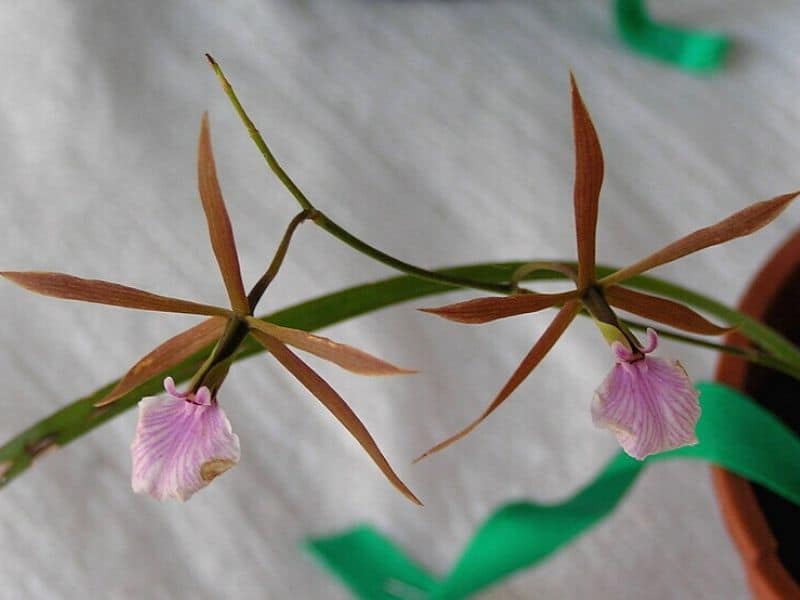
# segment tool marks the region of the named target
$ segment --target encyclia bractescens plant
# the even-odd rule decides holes
[[[269,266],[248,294],[244,291],[232,229],[217,181],[207,119],[202,120],[198,157],[199,189],[213,248],[231,303],[231,309],[157,295],[117,284],[52,273],[6,271],[0,274],[21,286],[43,295],[140,309],[203,315],[208,319],[166,341],[137,362],[118,382],[59,410],[0,447],[0,484],[19,474],[47,449],[73,440],[138,402],[141,414],[131,449],[133,489],[156,497],[186,499],[236,463],[240,457],[239,442],[216,396],[233,362],[266,349],[347,428],[396,488],[414,502],[420,502],[395,474],[368,431],[342,398],[288,347],[293,346],[363,375],[390,375],[411,373],[356,349],[306,332],[402,301],[465,287],[508,296],[483,298],[426,311],[457,321],[474,324],[559,306],[559,313],[485,412],[467,428],[422,456],[439,449],[466,435],[503,402],[549,351],[576,315],[591,315],[611,345],[616,364],[596,393],[591,412],[597,425],[613,429],[624,449],[636,457],[693,442],[699,410],[696,393],[680,363],[649,355],[659,343],[655,329],[617,316],[612,307],[694,334],[688,335],[660,329],[661,335],[735,355],[800,378],[800,350],[772,329],[706,297],[641,273],[709,246],[752,233],[776,217],[797,194],[788,194],[751,206],[710,227],[702,229],[625,268],[595,266],[595,231],[604,164],[598,138],[573,78],[572,93],[576,154],[575,213],[579,263],[536,262],[469,266],[431,271],[398,259],[359,239],[314,206],[281,166],[244,109],[218,63],[206,55],[228,97],[271,170],[300,205],[301,212],[292,219]],[[349,289],[297,305],[262,319],[254,318],[254,309],[281,267],[295,229],[307,220],[355,250],[407,275]],[[687,305],[705,311],[738,328],[755,346],[716,345],[695,335],[717,335],[730,329],[711,322]],[[523,280],[573,279],[575,290],[554,294],[535,293],[519,286]],[[143,398],[142,390],[155,391],[154,381],[163,381],[166,395]],[[642,345],[631,331],[639,329],[647,331],[647,342]],[[179,392],[171,375],[190,384]]]
[[[353,435],[393,485],[414,502],[420,502],[395,473],[366,428],[337,392],[321,377],[287,347],[291,346],[332,362],[349,371],[364,375],[395,375],[412,373],[357,349],[301,330],[279,326],[253,317],[253,311],[279,269],[294,231],[299,224],[314,214],[304,210],[292,220],[268,269],[248,294],[244,290],[233,232],[218,181],[211,145],[208,118],[203,116],[198,147],[198,176],[200,197],[207,221],[211,243],[231,304],[230,309],[154,294],[114,283],[84,279],[60,273],[4,271],[0,275],[30,291],[59,298],[106,304],[135,309],[204,315],[210,318],[168,340],[139,360],[96,407],[108,406],[155,375],[170,369],[209,344],[216,343],[214,350],[194,376],[187,391],[179,392],[170,376],[165,379],[166,396],[144,398],[139,404],[139,419],[132,447],[132,486],[135,492],[148,494],[160,500],[171,498],[185,500],[238,462],[240,457],[240,443],[217,400],[217,393],[225,378],[237,350],[248,336],[252,336],[316,397]]]
[[[612,430],[623,448],[633,457],[641,459],[648,455],[696,442],[695,427],[700,414],[697,393],[680,363],[647,356],[657,347],[658,339],[654,330],[648,330],[648,342],[644,346],[617,316],[612,307],[695,334],[721,335],[730,329],[716,325],[686,306],[668,299],[642,293],[621,285],[635,276],[703,249],[755,232],[776,218],[800,192],[794,192],[756,203],[711,226],[695,231],[640,260],[601,279],[596,276],[595,245],[599,200],[604,172],[604,161],[597,133],[575,82],[571,75],[572,110],[575,152],[574,212],[578,259],[577,268],[561,263],[533,263],[523,266],[514,279],[539,269],[560,271],[575,282],[575,289],[567,292],[547,294],[521,293],[509,296],[480,298],[441,307],[422,310],[456,322],[475,324],[560,306],[558,313],[501,390],[479,417],[459,432],[428,450],[418,460],[446,447],[467,435],[504,402],[549,352],[582,308],[592,316],[611,346],[617,363],[596,393],[592,405],[592,416],[596,425]]]

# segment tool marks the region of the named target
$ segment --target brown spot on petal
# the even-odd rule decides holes
[[[234,461],[227,459],[213,459],[202,464],[200,468],[200,474],[203,481],[209,482],[217,477],[232,467],[235,463]]]

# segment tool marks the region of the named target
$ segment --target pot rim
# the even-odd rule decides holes
[[[800,586],[782,564],[777,552],[778,546],[749,482],[745,479],[720,467],[711,466],[712,482],[725,523],[744,563],[750,587],[755,597],[761,600],[781,600],[792,597],[800,598]],[[761,320],[775,297],[785,285],[790,277],[800,266],[800,230],[798,230],[771,257],[749,285],[745,294],[739,304],[739,309],[749,316]],[[721,355],[715,375],[717,381],[738,389],[743,389],[749,365],[745,360],[729,355]],[[742,345],[748,342],[740,333],[735,331],[726,337],[725,343]]]

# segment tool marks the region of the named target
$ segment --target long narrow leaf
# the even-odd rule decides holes
[[[509,397],[512,393],[542,360],[564,332],[579,311],[580,305],[578,301],[568,301],[561,309],[554,319],[523,360],[511,377],[490,404],[479,417],[458,433],[436,445],[418,457],[414,463],[449,446],[458,441],[470,433],[477,427]]]
[[[197,353],[221,336],[226,326],[226,319],[219,317],[213,317],[167,340],[142,358],[128,371],[111,391],[101,400],[95,404],[96,408],[106,406],[118,400],[159,373],[166,371]]]
[[[250,312],[249,305],[242,281],[239,262],[232,228],[218,181],[211,143],[208,117],[205,113],[202,118],[201,131],[198,146],[198,175],[199,191],[208,226],[209,234],[213,250],[221,272],[233,309],[239,313],[246,314]]]
[[[768,224],[780,215],[783,210],[799,195],[800,191],[797,191],[753,204],[713,225],[698,230],[683,237],[635,263],[603,279],[601,283],[608,286],[623,282],[631,277],[676,260],[703,249],[754,233]]]
[[[506,317],[535,312],[557,305],[575,297],[575,291],[555,294],[539,294],[533,293],[502,297],[503,296],[479,298],[435,308],[429,308],[417,309],[423,312],[433,314],[451,321],[469,324],[481,324]]]
[[[417,371],[403,369],[351,346],[335,342],[327,338],[315,335],[308,332],[292,328],[283,327],[250,317],[247,321],[251,327],[271,336],[284,343],[329,361],[351,372],[362,375],[377,376],[412,374]]]
[[[604,174],[604,165],[602,151],[596,131],[579,91],[574,76],[570,73],[575,153],[576,159],[574,193],[574,211],[578,256],[578,277],[579,287],[584,288],[593,282],[595,275],[596,230],[598,215],[599,198]]]
[[[703,335],[722,335],[730,332],[733,328],[716,325],[695,311],[678,302],[617,286],[613,286],[605,290],[605,296],[610,304],[620,309],[654,321],[668,325],[680,330]]]
[[[210,346],[170,369],[162,371],[109,406],[98,409],[93,406],[115,386],[115,382],[72,402],[22,431],[0,448],[0,483],[7,483],[28,469],[32,463],[32,451],[49,442],[62,447],[134,406],[144,396],[161,392],[164,377],[169,374],[178,382],[189,380],[212,350]],[[454,291],[453,285],[422,280],[409,276],[399,276],[354,287],[310,300],[261,317],[278,325],[312,331],[400,303]],[[653,277],[637,276],[628,281],[625,285],[680,301],[732,325],[752,342],[775,358],[795,369],[796,377],[800,380],[800,350],[779,333],[751,318],[704,295]],[[509,281],[516,270],[532,260],[515,262],[480,264],[442,269],[440,273],[454,277],[467,278],[492,284]],[[237,361],[264,351],[260,344],[248,338],[235,356]],[[564,280],[563,276],[550,272],[538,271],[525,277],[528,281]],[[603,277],[617,271],[617,267],[597,266],[598,276]]]
[[[387,478],[396,488],[414,503],[421,505],[420,501],[400,479],[396,474],[380,450],[369,432],[360,420],[336,391],[312,369],[293,353],[282,343],[273,337],[257,330],[252,330],[252,335],[306,388],[328,409],[353,436],[364,449]]]
[[[100,280],[89,280],[62,273],[5,271],[0,273],[1,276],[28,290],[42,295],[64,299],[96,303],[142,310],[215,316],[228,316],[232,312],[222,308],[155,294],[127,286]]]

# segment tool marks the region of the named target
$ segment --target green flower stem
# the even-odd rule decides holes
[[[236,94],[217,62],[210,54],[206,54],[207,59],[219,79],[224,91],[230,100],[253,140],[266,160],[271,169],[297,200],[302,209],[311,211],[315,209],[277,161],[258,130],[240,103]]]
[[[294,217],[288,226],[273,258],[266,271],[248,294],[248,303],[252,311],[254,311],[263,294],[276,276],[283,262],[293,235],[298,226],[306,220],[314,217],[316,211],[304,209]]]
[[[246,322],[239,317],[233,317],[228,322],[225,330],[206,359],[194,375],[189,385],[190,390],[194,393],[198,391],[200,387],[207,386],[214,397],[222,384],[229,368],[232,357],[249,333],[249,328]]]
[[[588,289],[582,300],[584,306],[601,328],[606,336],[609,328],[617,335],[621,335],[629,346],[634,355],[640,358],[645,357],[642,352],[640,343],[636,338],[620,320],[606,300],[600,288],[593,286]]]
[[[483,290],[506,295],[514,291],[515,285],[507,282],[493,283],[462,278],[424,269],[393,257],[366,243],[343,228],[314,206],[280,165],[257,128],[248,115],[230,83],[219,65],[211,55],[205,54],[224,91],[271,170],[289,191],[303,209],[309,211],[315,224],[355,250],[401,272],[434,282],[448,284],[455,287],[464,287]]]
[[[144,396],[161,393],[163,377],[170,374],[177,382],[188,381],[214,349],[212,345],[174,368],[160,373],[113,404],[100,408],[93,407],[117,382],[112,383],[89,395],[75,401],[23,431],[0,448],[0,477],[4,484],[22,473],[45,451],[65,445],[133,406]],[[452,284],[419,279],[411,276],[399,276],[329,294],[262,317],[275,324],[311,331],[399,303],[452,291]],[[682,301],[715,317],[738,326],[739,330],[760,348],[758,359],[775,360],[783,366],[783,370],[800,380],[800,351],[777,332],[740,313],[702,295],[651,277],[639,276],[627,282],[630,286]],[[445,269],[436,272],[448,278],[464,278],[496,283],[506,282],[524,262],[484,264]],[[248,337],[232,358],[237,361],[263,351],[261,346]],[[564,279],[561,274],[540,271],[528,275],[529,280]],[[599,273],[612,273],[616,268],[598,267]]]
[[[209,356],[191,380],[189,387],[192,392],[197,392],[202,385],[208,387],[213,397],[222,384],[230,366],[232,357],[249,333],[249,328],[246,322],[237,316],[229,319],[226,329]],[[265,272],[248,294],[247,298],[251,313],[256,307],[267,288],[277,275],[285,257],[293,234],[300,224],[313,216],[313,211],[303,210],[294,217],[289,224],[270,264]]]
[[[461,288],[471,288],[501,294],[509,294],[515,291],[515,285],[510,283],[493,283],[454,276],[446,273],[427,270],[397,259],[364,242],[350,233],[319,211],[313,221],[320,227],[338,239],[359,252],[401,272],[417,277],[417,278]]]

